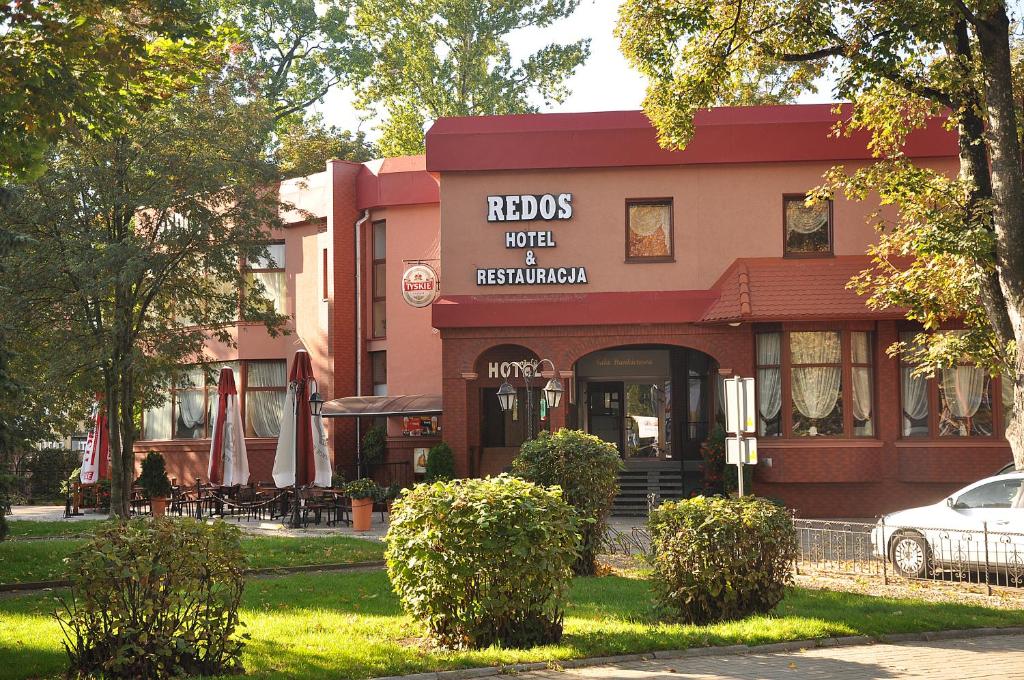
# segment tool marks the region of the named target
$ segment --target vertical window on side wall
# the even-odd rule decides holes
[[[255,258],[248,261],[246,267],[246,288],[251,287],[255,281],[261,284],[264,290],[264,294],[270,302],[273,310],[280,314],[285,314],[286,305],[285,246],[284,242],[273,242],[267,244],[267,256]]]
[[[840,435],[844,434],[842,391],[842,349],[841,334],[836,331],[797,331],[789,332],[791,397],[792,404],[791,431],[794,436],[817,436]]]
[[[833,205],[831,200],[821,201],[808,206],[805,195],[784,195],[783,200],[784,234],[784,255],[795,257],[810,257],[831,255],[833,251]]]
[[[674,260],[674,251],[673,200],[668,198],[656,199],[631,199],[626,201],[626,262],[669,262]]]
[[[903,437],[930,437],[930,381],[923,376],[913,374],[916,366],[907,360],[909,351],[917,347],[916,332],[904,332],[899,335],[901,341],[908,351],[901,354],[900,359],[902,417],[901,433]]]
[[[380,221],[372,223],[372,256],[371,293],[372,299],[371,322],[372,338],[382,338],[386,336],[386,221]]]
[[[245,410],[244,414],[246,437],[277,437],[280,432],[280,425],[287,388],[287,360],[254,360],[245,362],[245,386],[244,390]]]
[[[373,391],[372,392],[374,396],[387,396],[387,366],[386,351],[369,352],[370,358]]]
[[[854,331],[850,335],[851,371],[851,406],[854,436],[874,436],[873,403],[873,350],[874,336],[872,332]]]
[[[782,435],[781,405],[782,405],[781,332],[771,332],[756,334],[756,345],[758,424],[758,432],[759,436],[777,437]]]
[[[327,301],[329,298],[329,257],[327,248],[322,248],[322,267],[321,271],[322,279],[322,300]]]

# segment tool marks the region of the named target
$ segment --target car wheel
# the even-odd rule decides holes
[[[930,563],[930,551],[926,541],[920,534],[903,532],[897,534],[893,539],[890,553],[893,566],[895,570],[899,575],[910,578],[923,578],[928,575]]]

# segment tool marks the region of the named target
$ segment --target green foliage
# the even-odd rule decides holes
[[[344,489],[346,485],[346,481],[345,476],[342,472],[337,471],[332,474],[332,478],[331,487],[334,489]]]
[[[200,3],[176,0],[69,0],[60,2],[21,2],[0,8],[0,32],[3,36],[3,57],[0,61],[0,150],[0,185],[14,179],[35,176],[42,170],[48,148],[75,129],[92,128],[105,132],[122,120],[125,111],[147,107],[164,95],[180,75],[168,68],[183,54],[210,39],[209,26],[202,16]]]
[[[38,498],[53,499],[63,495],[63,488],[71,472],[80,465],[80,455],[74,451],[62,449],[41,449],[30,454],[26,466],[29,476],[29,484],[30,494],[33,499]]]
[[[6,516],[5,508],[0,507],[0,537],[0,541],[4,541],[7,537],[9,533],[9,529],[7,521]],[[0,506],[4,503],[0,500]]]
[[[716,423],[712,429],[707,440],[701,446],[701,456],[703,460],[705,480],[711,483],[721,481],[726,471],[726,434],[722,424]]]
[[[567,503],[575,510],[580,520],[581,544],[579,558],[574,566],[575,573],[585,575],[595,573],[597,554],[602,545],[614,499],[618,492],[618,473],[623,467],[617,448],[595,436],[579,431],[562,428],[554,434],[542,430],[537,438],[523,443],[519,454],[512,462],[511,470],[513,474],[543,486],[560,486]]]
[[[222,522],[207,524],[191,520],[162,518],[155,520],[137,520],[100,527],[94,538],[70,555],[72,589],[57,617],[64,634],[69,663],[68,677],[155,678],[201,675],[207,676],[242,672],[241,657],[244,643],[235,636],[243,587],[245,562],[238,528]]]
[[[454,455],[449,445],[445,442],[441,442],[430,449],[425,470],[425,480],[429,482],[450,480],[455,478],[456,474]]]
[[[377,157],[377,150],[374,144],[366,139],[364,131],[353,133],[325,124],[319,114],[303,119],[295,116],[279,121],[277,128],[278,145],[274,153],[275,161],[282,176],[286,178],[306,176],[325,171],[327,162],[334,159],[363,163]]]
[[[359,52],[351,79],[357,94],[357,105],[367,109],[382,108],[388,117],[381,127],[380,149],[386,157],[422,153],[424,144],[423,127],[427,120],[445,116],[503,114],[535,112],[534,98],[538,96],[548,105],[562,102],[570,92],[564,83],[589,56],[589,40],[545,46],[520,61],[513,60],[507,37],[512,32],[545,28],[574,12],[580,0],[401,0],[354,0],[354,40]]]
[[[379,496],[381,492],[381,488],[374,480],[367,478],[361,478],[348,483],[345,487],[345,492],[350,498],[357,499],[363,499],[370,498],[376,500]]]
[[[783,599],[786,586],[792,582],[791,569],[797,554],[797,537],[789,514],[786,509],[767,500],[753,497],[735,499],[698,497],[692,499],[666,502],[651,512],[648,522],[652,543],[653,580],[660,602],[673,617],[688,623],[704,624],[717,621],[740,619],[753,614],[767,614]]]
[[[148,498],[165,498],[170,496],[172,488],[167,475],[164,457],[158,452],[151,450],[143,460],[141,466],[141,473],[137,482]]]
[[[417,485],[395,502],[386,541],[386,558],[389,578],[405,609],[426,627],[431,638],[445,647],[479,649],[494,644],[512,647],[526,647],[559,641],[562,631],[565,601],[579,542],[575,512],[562,500],[560,488],[547,489],[513,477],[504,476],[484,479],[464,479]]]
[[[385,458],[387,437],[385,426],[377,425],[368,429],[364,435],[362,441],[362,456],[365,463],[372,464],[378,464],[383,462]]]

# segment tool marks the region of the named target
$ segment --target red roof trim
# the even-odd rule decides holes
[[[718,297],[717,291],[664,291],[618,292],[539,295],[445,296],[436,301],[432,308],[433,327],[438,328],[571,326],[659,323],[681,323],[698,321]]]
[[[362,165],[356,177],[356,207],[360,210],[391,206],[439,203],[438,178],[425,170],[425,156],[410,156],[376,160]]]
[[[833,112],[834,104],[713,108],[695,115],[695,135],[685,151],[669,151],[659,147],[655,130],[643,111],[631,111],[440,118],[427,133],[426,169],[435,172],[675,165],[737,163],[860,160],[871,159],[865,132],[842,138],[832,135],[836,121],[849,115],[848,104],[839,116]],[[910,157],[952,157],[957,155],[956,136],[937,119],[910,136],[905,150]]]

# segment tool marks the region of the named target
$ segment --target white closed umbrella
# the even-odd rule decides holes
[[[310,486],[327,487],[331,486],[332,468],[327,445],[327,439],[321,417],[311,413],[310,398],[316,384],[309,355],[305,350],[298,350],[293,361],[283,410],[279,437],[272,474],[277,488]]]

